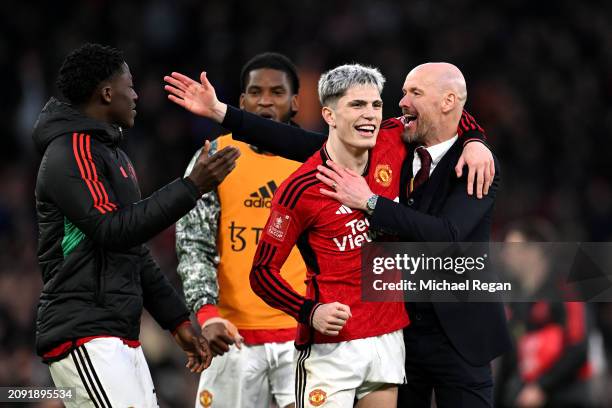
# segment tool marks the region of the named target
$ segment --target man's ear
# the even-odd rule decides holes
[[[291,98],[290,107],[291,111],[294,112],[298,112],[299,110],[299,104],[297,95],[293,95]]]
[[[444,95],[444,96],[442,100],[441,108],[443,113],[447,113],[453,110],[455,107],[458,101],[457,95],[453,92],[449,92]]]
[[[242,111],[244,108],[244,104],[245,94],[244,92],[240,94],[239,101],[239,107]]]
[[[103,103],[110,104],[112,99],[112,87],[107,83],[102,85],[100,88],[100,96],[102,100]]]
[[[336,127],[335,118],[335,114],[333,110],[327,106],[322,107],[322,116],[324,120],[330,127],[334,128]]]

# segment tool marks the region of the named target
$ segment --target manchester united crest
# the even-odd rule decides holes
[[[380,164],[376,166],[375,173],[375,178],[376,182],[384,187],[389,187],[392,181],[392,170],[389,164]]]
[[[200,394],[199,396],[199,400],[202,407],[207,408],[212,407],[213,397],[212,393],[207,390],[203,390]]]
[[[309,403],[313,406],[317,407],[322,405],[326,400],[326,393],[322,390],[317,388],[317,389],[312,390],[309,394]]]

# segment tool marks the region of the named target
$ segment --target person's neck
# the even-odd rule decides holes
[[[453,130],[445,129],[440,132],[435,132],[432,136],[425,139],[423,143],[424,147],[431,147],[447,141],[452,138],[457,134],[457,129],[456,126]]]
[[[94,105],[85,105],[77,107],[78,111],[79,110],[86,116],[102,122],[110,123],[105,111],[98,106]]]
[[[330,133],[326,147],[328,153],[333,161],[339,165],[352,170],[359,174],[363,173],[367,165],[369,152],[368,149],[350,146],[342,142],[338,136],[331,132]]]
[[[460,118],[460,115],[456,121],[454,116],[452,117],[444,117],[440,122],[437,127],[433,129],[423,142],[425,147],[431,147],[444,142],[454,137],[457,133],[457,129]]]

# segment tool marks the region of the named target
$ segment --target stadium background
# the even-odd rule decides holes
[[[609,162],[612,130],[612,3],[603,1],[575,2],[504,0],[484,3],[473,0],[335,1],[322,4],[313,0],[293,2],[211,0],[204,2],[195,0],[123,2],[101,0],[40,2],[7,0],[0,3],[0,77],[2,81],[0,155],[0,385],[49,385],[48,371],[33,354],[34,318],[41,282],[36,262],[36,231],[33,190],[39,156],[34,152],[29,133],[38,113],[54,89],[53,80],[66,53],[86,41],[106,43],[124,50],[139,96],[136,127],[128,131],[125,147],[134,162],[144,196],[183,173],[187,162],[204,137],[221,133],[223,129],[185,113],[165,99],[162,77],[173,69],[195,77],[205,69],[221,100],[236,104],[239,96],[239,69],[254,54],[270,50],[286,53],[299,67],[302,83],[300,95],[301,109],[296,121],[306,128],[323,130],[315,87],[320,72],[341,63],[354,61],[378,66],[388,80],[383,96],[386,116],[399,115],[400,88],[406,73],[420,62],[445,60],[459,65],[468,80],[468,108],[486,129],[492,146],[503,164],[503,188],[496,203],[495,236],[512,220],[534,215],[549,219],[559,228],[561,241],[609,241],[612,237],[612,194]],[[191,406],[198,378],[186,372],[181,352],[147,315],[144,319],[141,336],[162,407]],[[149,243],[162,269],[178,287],[173,229],[169,229]],[[612,310],[609,305],[590,305],[608,336],[612,326]],[[604,369],[604,355],[594,354],[595,366]],[[599,330],[592,328],[592,338],[597,342]]]

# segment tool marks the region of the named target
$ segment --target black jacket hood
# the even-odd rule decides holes
[[[85,132],[96,135],[103,142],[116,145],[122,140],[122,129],[118,126],[108,124],[91,118],[86,116],[71,105],[61,101],[54,97],[51,97],[42,110],[35,124],[32,138],[37,149],[41,154],[44,153],[47,147],[54,139],[63,134],[77,132]]]

